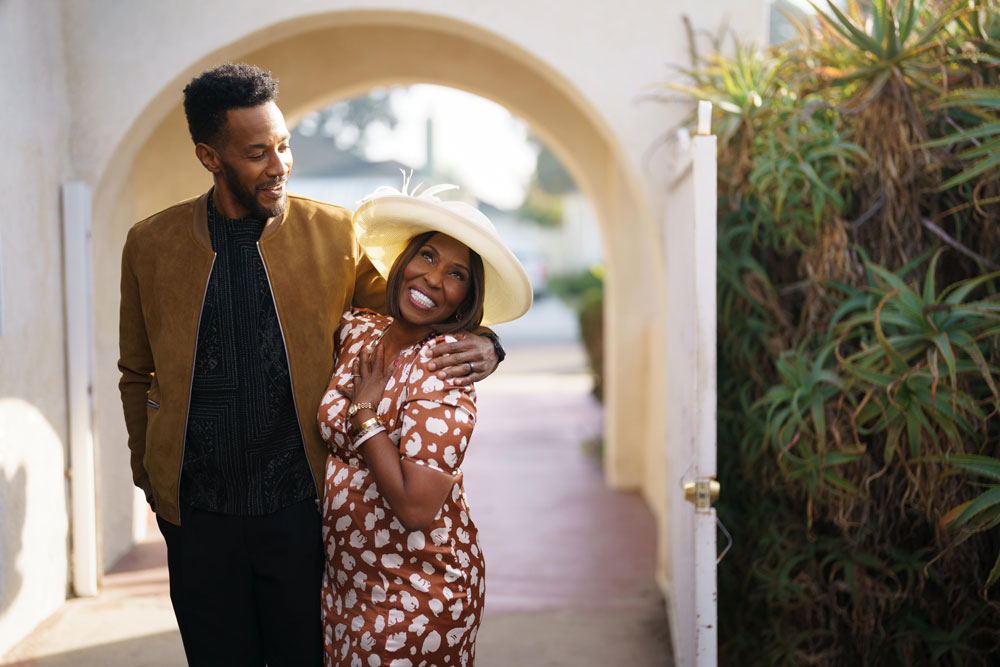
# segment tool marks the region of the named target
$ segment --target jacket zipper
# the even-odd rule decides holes
[[[280,315],[277,308],[277,301],[273,291],[273,286],[267,264],[265,260],[258,241],[256,246],[263,265],[268,283],[269,289],[275,309],[276,318],[278,322],[285,352],[286,362],[288,369],[290,387],[296,416],[296,420],[300,428],[300,438],[307,465],[309,469],[317,494],[318,499],[322,499],[322,490],[316,486],[315,476],[313,473],[309,458],[304,436],[304,430],[301,423],[294,386],[294,380],[289,357],[288,346],[283,327]]]
[[[202,318],[205,300],[207,296],[207,292],[214,266],[217,257],[217,253],[213,252],[213,259],[205,286],[203,293],[196,330],[194,353],[191,370],[191,375],[182,442],[181,459],[181,463],[178,474],[177,493],[178,523],[181,524],[181,482],[184,458],[186,450],[186,442],[187,430],[190,414],[190,408],[193,390],[194,374],[194,368],[197,357],[198,342],[200,331],[200,325]]]

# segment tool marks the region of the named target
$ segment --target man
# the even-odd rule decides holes
[[[171,598],[190,665],[317,665],[322,662],[319,593],[323,560],[317,499],[322,496],[326,451],[317,429],[317,406],[333,370],[334,334],[342,312],[354,304],[384,311],[384,283],[354,239],[350,211],[285,193],[292,162],[287,126],[275,102],[278,82],[254,66],[228,64],[204,72],[185,88],[184,108],[198,161],[213,175],[214,186],[207,194],[171,207],[135,225],[128,234],[122,261],[120,333],[120,385],[135,484],[144,491],[167,543]],[[464,384],[492,373],[502,352],[494,338],[470,336],[456,344],[440,347],[439,375]]]

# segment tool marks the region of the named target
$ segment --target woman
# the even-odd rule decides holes
[[[465,497],[460,467],[476,420],[475,390],[438,379],[428,368],[431,347],[454,339],[453,333],[520,317],[531,305],[531,285],[523,269],[484,215],[466,203],[441,201],[433,195],[454,186],[436,186],[418,197],[407,195],[405,182],[402,193],[381,187],[355,212],[354,223],[358,241],[387,282],[387,317],[359,309],[345,314],[337,333],[338,364],[318,413],[321,433],[330,446],[323,504],[323,537],[327,560],[322,594],[326,665],[419,667],[435,665],[466,666],[474,663],[476,637],[483,610],[484,562]]]

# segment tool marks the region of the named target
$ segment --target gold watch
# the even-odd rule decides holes
[[[369,402],[363,402],[359,403],[353,403],[349,406],[347,414],[348,418],[349,419],[353,418],[356,413],[363,409],[373,409],[373,405]]]

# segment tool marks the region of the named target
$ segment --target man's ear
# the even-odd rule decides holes
[[[217,150],[205,143],[198,143],[196,146],[196,155],[199,160],[208,171],[214,174],[221,173],[222,169],[221,158]]]

